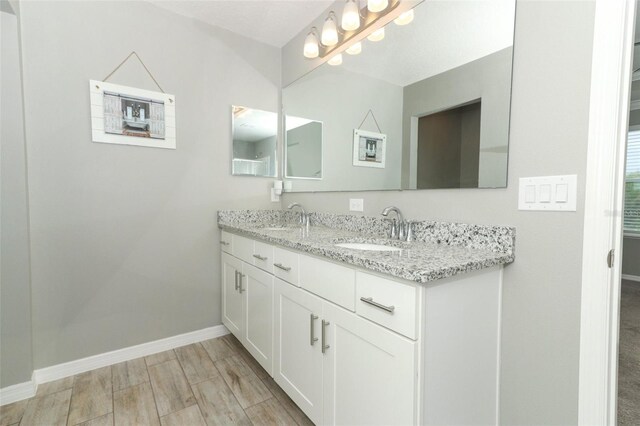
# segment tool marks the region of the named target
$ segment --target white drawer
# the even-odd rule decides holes
[[[229,233],[225,231],[221,231],[220,242],[221,251],[231,254],[232,254],[233,242],[232,234]]]
[[[295,285],[299,285],[299,256],[297,253],[283,249],[278,247],[274,247],[273,264],[274,268],[273,270],[275,276]]]
[[[352,311],[355,311],[355,270],[351,268],[342,266],[325,260],[321,260],[308,256],[300,255],[300,286],[305,289],[321,297]]]
[[[274,247],[268,244],[259,241],[255,241],[254,244],[253,265],[259,268],[272,274],[274,273]]]
[[[232,245],[233,247],[232,254],[236,257],[252,265],[253,258],[254,248],[254,240],[243,237],[237,235],[233,235],[233,241]]]
[[[357,271],[356,276],[356,313],[368,319],[414,340],[417,338],[417,330],[419,294],[419,290],[416,286]]]

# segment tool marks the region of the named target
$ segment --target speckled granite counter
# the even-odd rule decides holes
[[[284,247],[293,249],[419,283],[424,283],[458,274],[513,262],[514,258],[515,228],[506,226],[472,225],[466,224],[424,221],[413,221],[415,241],[403,242],[386,238],[389,223],[382,218],[321,213],[309,213],[311,226],[307,232],[297,225],[298,213],[276,210],[242,210],[238,211],[219,211],[218,216],[218,226],[223,230]],[[338,247],[334,244],[342,242],[375,243],[398,247],[403,250],[390,252],[357,250]]]

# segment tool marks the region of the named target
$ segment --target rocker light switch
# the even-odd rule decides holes
[[[563,176],[548,176],[540,177],[520,178],[519,187],[519,201],[518,206],[519,210],[560,211],[576,211],[577,191],[577,175],[567,175]]]

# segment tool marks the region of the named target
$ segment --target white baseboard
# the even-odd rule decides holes
[[[621,276],[623,280],[627,280],[631,281],[640,282],[640,276],[627,274],[622,274]]]
[[[31,381],[0,389],[0,406],[34,396],[38,385],[78,374],[95,369],[146,356],[194,343],[222,336],[230,333],[224,324],[204,329],[129,347],[88,357],[53,366],[35,370]]]
[[[22,400],[33,397],[36,392],[37,386],[32,376],[32,380],[14,385],[10,386],[0,389],[0,406],[8,404]]]

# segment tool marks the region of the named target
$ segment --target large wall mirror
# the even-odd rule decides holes
[[[345,191],[456,188],[506,188],[515,8],[515,0],[425,1],[414,7],[414,21],[407,25],[387,24],[384,39],[376,42],[364,39],[360,53],[355,55],[343,54],[343,63],[336,67],[325,63],[283,89],[283,106],[285,114],[322,123],[321,178],[294,180],[291,191]],[[301,174],[314,175],[319,167],[303,163],[309,159],[293,154],[285,143],[286,170],[305,170]]]
[[[277,141],[278,117],[275,112],[264,111],[241,106],[232,106],[232,175],[275,177],[277,173]]]

